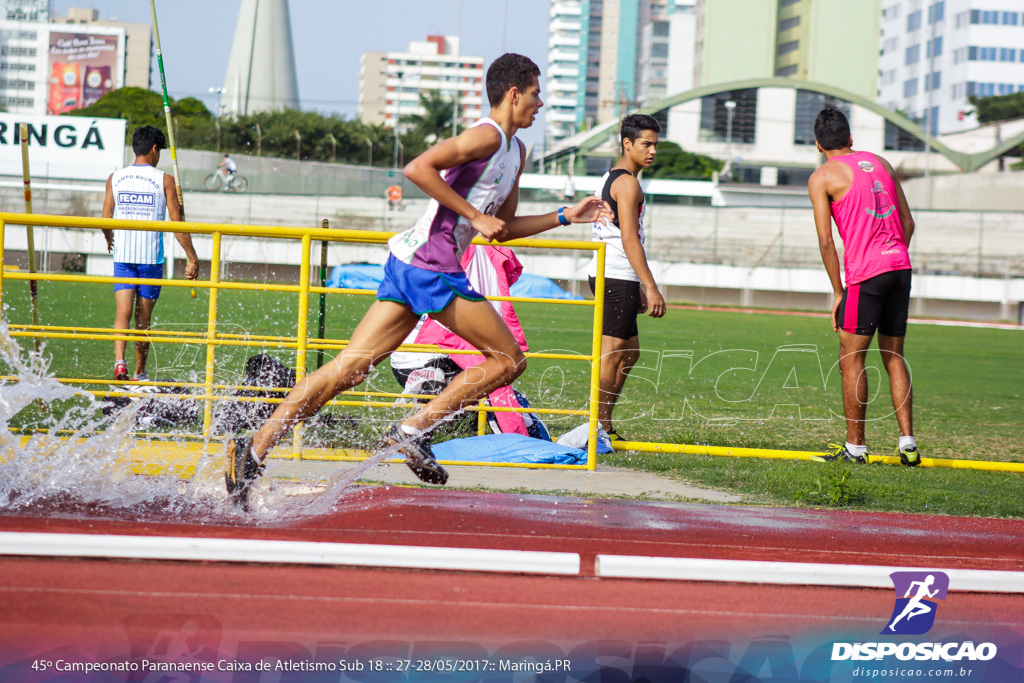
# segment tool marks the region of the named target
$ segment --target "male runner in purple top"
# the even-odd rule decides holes
[[[474,234],[496,241],[524,238],[569,223],[589,223],[611,215],[610,208],[599,197],[588,197],[574,206],[543,215],[517,217],[518,185],[525,159],[525,148],[514,133],[531,126],[541,105],[538,67],[526,57],[509,53],[497,58],[487,71],[486,85],[491,114],[456,137],[438,143],[408,164],[403,173],[432,199],[423,217],[410,229],[389,240],[391,252],[376,300],[359,324],[343,353],[299,382],[253,438],[234,439],[229,446],[226,482],[229,495],[245,508],[250,487],[262,472],[265,456],[284,434],[341,392],[361,383],[375,366],[391,355],[425,312],[480,350],[487,360],[455,377],[445,390],[408,419],[393,425],[385,436],[388,443],[399,444],[407,464],[424,483],[445,484],[449,475],[436,461],[430,448],[430,430],[441,420],[518,377],[525,368],[525,356],[496,309],[472,288],[459,261]]]

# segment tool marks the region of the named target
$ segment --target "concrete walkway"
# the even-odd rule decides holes
[[[579,496],[610,497],[628,497],[661,500],[697,500],[715,502],[740,502],[743,498],[733,494],[689,485],[679,481],[649,473],[624,468],[601,466],[595,471],[575,470],[453,466],[449,468],[450,477],[447,487],[456,489],[521,490],[532,493],[549,493]],[[359,463],[349,462],[331,462],[272,460],[269,474],[274,477],[295,479],[307,485],[317,482],[316,487],[340,468],[356,467]],[[399,485],[422,485],[404,464],[386,463],[373,468],[360,477],[360,481]]]

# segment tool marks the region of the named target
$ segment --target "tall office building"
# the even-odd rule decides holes
[[[0,21],[21,21],[46,23],[50,20],[51,8],[51,0],[0,0]]]
[[[125,64],[126,28],[118,25],[68,25],[36,22],[0,20],[0,106],[10,113],[25,114],[56,115],[91,105],[109,91],[123,86],[125,82]]]
[[[124,86],[149,89],[151,85],[153,45],[152,31],[150,23],[132,22],[123,22],[116,19],[100,19],[98,10],[87,8],[69,8],[67,17],[52,17],[52,23],[97,26],[109,26],[125,28],[126,44]]]
[[[873,100],[877,96],[878,40],[880,29],[880,0],[756,0],[697,0],[697,62],[695,66],[695,85],[708,85],[752,78],[787,77],[833,85]]]
[[[408,116],[425,114],[420,102],[420,95],[433,92],[450,101],[457,96],[460,109],[459,128],[465,128],[483,115],[484,93],[484,61],[482,57],[461,55],[457,36],[428,36],[426,41],[411,43],[405,52],[365,52],[362,57],[360,80],[359,119],[370,124],[384,124],[390,127],[397,125],[404,130],[402,122]]]
[[[551,0],[547,83],[545,88],[554,101],[546,113],[546,133],[550,143],[562,139],[580,130],[616,117],[664,94],[667,64],[668,36],[666,19],[673,10],[677,0]]]
[[[578,109],[581,99],[581,87],[585,88],[587,65],[581,62],[581,56],[585,57],[587,51],[584,49],[582,5],[581,0],[552,0],[549,18],[548,66],[546,74],[545,120],[547,131],[553,139],[561,139],[572,135],[581,121]]]
[[[670,44],[670,22],[668,18],[658,18],[641,25],[638,47],[638,52],[646,57],[639,61],[637,77],[637,103],[644,106],[664,98],[668,94],[668,75]],[[680,46],[681,52],[684,46]]]
[[[1018,0],[883,0],[879,102],[890,109],[902,111],[917,119],[933,133],[952,133],[977,126],[977,119],[967,97],[1002,95],[1024,91],[1024,5]]]

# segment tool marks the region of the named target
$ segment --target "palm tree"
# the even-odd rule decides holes
[[[453,101],[443,97],[436,89],[419,94],[420,105],[425,114],[411,114],[408,118],[415,131],[422,135],[425,140],[432,142],[439,137],[443,137],[451,129],[453,109]],[[460,105],[459,111],[460,117],[462,112]]]

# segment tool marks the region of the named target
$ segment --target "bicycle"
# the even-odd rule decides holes
[[[205,185],[208,191],[216,191],[221,190],[242,193],[247,191],[248,187],[248,183],[247,178],[237,173],[230,177],[227,176],[222,169],[218,169],[217,171],[209,175],[205,180]]]

